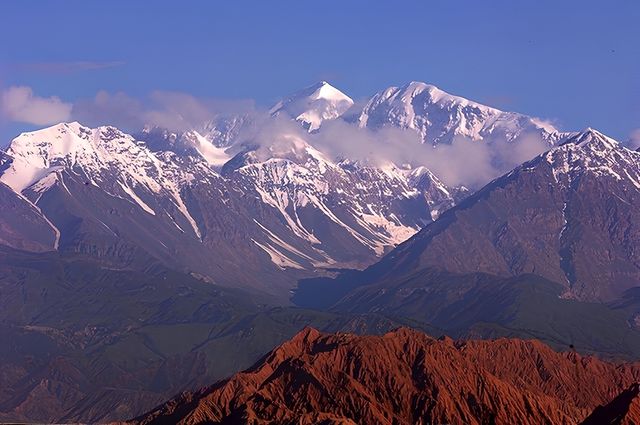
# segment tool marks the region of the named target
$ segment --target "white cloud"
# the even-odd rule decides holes
[[[426,166],[447,184],[453,186],[463,185],[472,188],[478,188],[522,163],[547,150],[549,146],[536,134],[524,135],[516,142],[509,142],[501,139],[477,141],[462,137],[456,137],[451,144],[441,144],[434,146],[422,144],[414,131],[387,127],[377,131],[362,129],[338,120],[332,122],[324,123],[321,131],[311,137],[311,143],[334,158],[345,158],[362,161],[376,166],[391,161],[397,165]]]
[[[219,114],[246,113],[252,111],[254,107],[253,101],[247,100],[226,100],[199,98],[185,93],[161,91],[154,91],[147,97],[142,99],[134,98],[122,92],[112,93],[100,90],[94,98],[77,100],[73,105],[72,118],[88,126],[111,125],[131,131],[139,130],[146,125],[158,126],[170,129],[174,131],[183,131],[196,128]]]
[[[263,116],[262,120],[256,120],[253,127],[244,132],[241,139],[259,147],[257,151],[260,159],[265,159],[277,152],[291,151],[291,137],[300,140],[304,140],[333,160],[349,159],[373,166],[381,166],[392,163],[398,166],[409,165],[413,167],[425,166],[450,186],[464,185],[469,188],[478,189],[488,182],[550,148],[537,134],[524,135],[515,142],[510,142],[497,138],[493,140],[476,141],[463,137],[456,137],[451,144],[441,144],[434,146],[422,143],[415,131],[388,127],[376,131],[356,126],[340,120],[324,122],[319,133],[309,134],[297,123],[285,118],[272,119]]]
[[[633,149],[637,149],[640,148],[640,128],[633,130],[631,134],[629,139],[628,146]]]
[[[71,103],[65,103],[57,97],[49,97],[47,98],[36,96],[31,88],[26,86],[12,86],[2,92],[2,98],[1,111],[3,118],[9,121],[27,123],[37,125],[47,125],[70,120],[72,107]]]

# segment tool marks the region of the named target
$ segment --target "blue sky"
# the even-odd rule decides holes
[[[592,126],[624,141],[640,124],[640,1],[328,1],[318,2],[288,1],[96,2],[76,1],[4,1],[0,3],[0,82],[4,91],[12,86],[30,86],[34,96],[55,96],[68,103],[94,97],[99,90],[141,98],[156,90],[185,92],[201,98],[254,99],[260,105],[270,105],[280,97],[324,78],[354,98],[363,98],[389,86],[416,80],[432,83],[449,92],[504,109],[554,120],[563,129],[574,130]],[[3,118],[0,145],[26,126]]]

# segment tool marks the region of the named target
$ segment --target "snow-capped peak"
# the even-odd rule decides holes
[[[199,238],[200,233],[181,196],[180,189],[182,184],[195,178],[194,173],[217,177],[214,171],[204,165],[185,168],[174,162],[172,154],[168,152],[153,153],[145,143],[111,126],[103,126],[92,129],[74,122],[60,124],[40,130],[22,134],[13,140],[6,152],[9,159],[0,172],[0,181],[11,187],[17,193],[46,191],[59,180],[64,186],[62,174],[78,176],[88,185],[99,187],[112,196],[130,200],[151,215],[157,214],[147,201],[154,197],[169,197],[171,201],[185,217]],[[202,136],[194,135],[194,147],[209,164],[217,158]]]
[[[320,81],[320,82],[308,88],[314,92],[308,97],[315,99],[323,99],[337,101],[345,100],[350,101],[351,99],[339,90],[332,86],[326,81]]]
[[[588,146],[592,148],[597,147],[602,150],[609,150],[620,146],[619,142],[590,127],[572,137],[566,140],[563,144],[573,144],[584,147]]]
[[[510,141],[525,133],[535,132],[552,144],[558,139],[557,130],[550,124],[538,119],[512,112],[506,112],[457,96],[451,95],[435,86],[421,82],[413,81],[401,87],[390,87],[375,94],[362,110],[358,118],[359,126],[375,129],[389,126],[415,130],[426,144],[452,143],[456,136],[460,136],[475,140],[499,138]]]
[[[1,175],[1,180],[19,193],[27,187],[49,173],[63,166],[62,161],[65,159],[73,165],[78,157],[91,155],[94,150],[94,131],[110,128],[104,127],[94,130],[83,126],[77,122],[62,123],[37,131],[22,133],[12,141],[6,152],[12,159],[10,167]]]
[[[302,123],[309,132],[316,130],[320,127],[323,121],[335,119],[344,114],[355,103],[352,99],[325,81],[321,81],[298,92],[278,102],[270,111],[271,115],[277,115],[284,112],[296,120]]]
[[[611,177],[618,181],[625,180],[629,181],[633,187],[640,190],[640,155],[636,152],[626,148],[617,141],[591,128],[587,129],[570,137],[559,146],[540,156],[551,166],[555,179],[559,180],[561,176],[568,176],[569,181],[575,180],[576,176],[586,173],[594,174],[600,177]],[[520,167],[527,168],[527,162]]]

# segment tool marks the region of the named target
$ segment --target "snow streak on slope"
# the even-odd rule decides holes
[[[366,167],[346,161],[335,164],[302,139],[287,135],[288,145],[278,142],[277,157],[257,162],[257,155],[246,155],[244,164],[233,173],[253,187],[260,195],[262,201],[279,211],[284,221],[295,235],[310,242],[318,253],[326,255],[326,235],[315,231],[320,227],[320,217],[332,226],[337,226],[356,242],[377,255],[381,255],[388,247],[396,245],[415,233],[428,218],[428,202],[418,200],[421,194],[408,186],[405,173],[390,166],[385,170]],[[393,202],[404,201],[422,203],[422,208],[417,208],[416,217],[407,217],[407,211],[394,208]],[[275,154],[275,150],[271,148],[270,153]]]
[[[190,144],[192,148],[196,150],[198,154],[206,160],[208,164],[214,167],[221,167],[232,157],[226,153],[226,149],[215,146],[213,143],[196,131],[192,131],[185,134],[185,138]]]
[[[34,208],[44,220],[51,228],[54,232],[55,237],[53,247],[54,250],[58,250],[60,242],[61,233],[59,229],[54,225],[36,204],[36,203],[32,202],[27,198],[20,193],[16,192],[17,195],[26,202]]]

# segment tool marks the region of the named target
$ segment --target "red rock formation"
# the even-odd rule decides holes
[[[571,352],[559,354],[540,342],[506,339],[491,341],[454,341],[448,338],[437,340],[417,331],[402,329],[381,336],[357,336],[349,334],[326,334],[307,328],[272,352],[251,369],[199,392],[184,394],[134,421],[141,424],[158,423],[195,424],[199,423],[308,424],[427,424],[438,423],[461,424],[577,424],[586,419],[596,406],[606,404],[622,391],[640,379],[640,364],[615,365]]]

